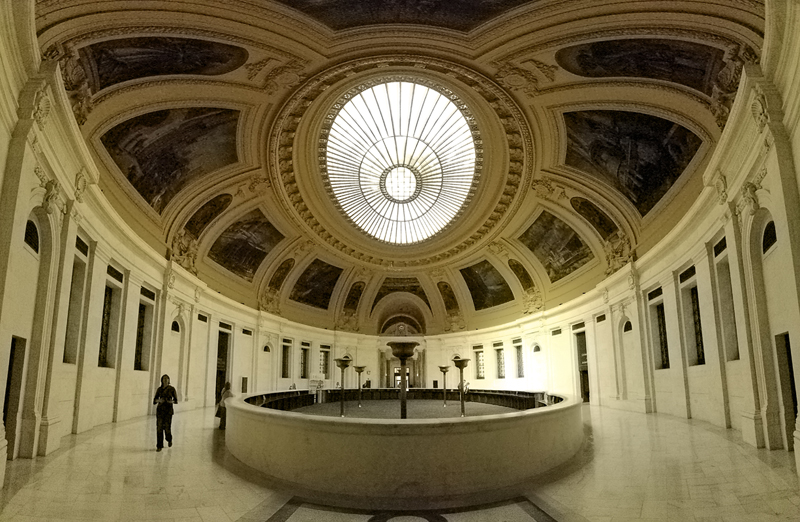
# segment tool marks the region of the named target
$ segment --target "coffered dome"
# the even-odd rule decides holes
[[[386,0],[323,2],[148,2],[142,6],[120,1],[38,1],[36,30],[45,55],[57,60],[76,120],[101,169],[100,186],[115,209],[142,239],[227,297],[300,323],[372,334],[385,331],[400,320],[427,334],[503,324],[577,297],[665,237],[702,190],[702,173],[725,125],[744,65],[758,60],[763,38],[763,6],[758,2],[583,2],[537,1],[397,3]]]

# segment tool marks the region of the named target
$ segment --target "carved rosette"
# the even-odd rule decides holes
[[[272,186],[283,189],[284,195],[283,201],[306,226],[326,244],[359,261],[386,267],[392,261],[396,268],[423,266],[443,261],[464,251],[475,244],[497,226],[510,210],[515,210],[521,203],[521,198],[515,198],[522,187],[526,171],[532,164],[532,145],[530,132],[525,125],[520,111],[504,90],[480,74],[456,64],[437,59],[398,55],[371,58],[349,62],[333,68],[307,81],[286,104],[270,136],[270,172],[275,177]],[[292,157],[295,136],[301,120],[312,103],[329,87],[354,75],[372,70],[389,67],[415,67],[445,74],[465,87],[471,88],[483,98],[496,114],[505,130],[509,145],[510,161],[504,189],[488,219],[471,235],[455,246],[437,255],[409,260],[391,260],[369,255],[355,250],[326,229],[313,214],[300,194],[296,179]],[[408,77],[418,82],[420,78],[408,73]],[[476,149],[482,147],[480,140],[476,140]]]

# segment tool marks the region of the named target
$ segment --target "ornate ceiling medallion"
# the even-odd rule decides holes
[[[324,121],[320,142],[323,149],[320,167],[326,187],[343,214],[358,228],[375,239],[394,244],[409,244],[421,242],[441,232],[460,214],[474,190],[482,164],[482,150],[474,147],[479,135],[474,118],[466,106],[453,92],[430,81],[406,76],[393,76],[377,80],[369,80],[351,89],[335,102]]]
[[[504,221],[517,210],[530,183],[533,160],[532,137],[520,110],[506,92],[494,82],[474,71],[453,63],[435,58],[406,55],[388,55],[343,63],[307,80],[285,103],[270,133],[270,176],[280,195],[278,202],[308,230],[330,247],[362,263],[394,268],[417,267],[440,263],[464,253],[490,238]],[[320,136],[321,128],[331,125],[337,112],[330,109],[351,90],[356,94],[391,80],[417,83],[444,95],[450,100],[458,85],[458,96],[453,100],[468,100],[471,108],[458,101],[459,111],[471,125],[470,113],[474,116],[486,135],[474,136],[476,171],[493,172],[492,176],[474,177],[475,196],[465,208],[461,219],[451,221],[446,233],[440,233],[420,242],[398,244],[419,246],[421,255],[388,258],[374,250],[360,249],[339,230],[316,198],[312,183],[305,183],[302,190],[298,179],[303,171],[317,169],[326,164],[327,135]],[[394,199],[403,200],[417,178],[411,169],[386,172],[385,191],[398,190]],[[305,146],[311,142],[306,133],[316,126],[317,158],[309,162],[301,155],[296,155],[296,146]],[[321,192],[338,219],[341,215],[329,188],[321,175],[317,179]],[[442,249],[424,249],[444,238]],[[408,184],[405,189],[390,187],[392,182]],[[466,219],[473,220],[469,227],[459,228]],[[492,142],[494,149],[486,149],[487,138]],[[453,83],[453,91],[440,86]],[[508,155],[499,153],[500,148],[507,148]],[[472,213],[473,207],[479,207],[480,212]],[[343,91],[337,87],[349,84]]]

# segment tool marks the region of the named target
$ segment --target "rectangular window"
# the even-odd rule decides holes
[[[290,378],[291,360],[291,354],[293,341],[290,339],[285,339],[284,337],[282,344],[281,371],[281,378]]]
[[[734,300],[732,290],[731,274],[727,255],[720,259],[715,263],[716,269],[716,295],[719,311],[722,335],[722,340],[727,361],[736,360],[740,359],[735,316]]]
[[[65,342],[63,357],[63,363],[75,364],[77,360],[77,353],[83,326],[83,311],[86,289],[87,277],[86,279],[87,265],[84,259],[76,254],[73,264],[67,318]]]
[[[496,351],[497,371],[497,378],[501,379],[505,378],[505,364],[504,351],[503,347],[495,350]]]
[[[324,379],[330,379],[330,345],[320,345],[320,366],[319,371],[324,377]]]
[[[524,367],[523,350],[522,339],[515,339],[512,341],[515,351],[516,355],[517,371],[517,378],[524,378]]]
[[[483,348],[482,344],[473,346],[476,369],[476,379],[485,379],[485,365]]]
[[[301,342],[300,363],[300,379],[309,379],[309,356],[311,343],[307,342]]]
[[[693,330],[696,355],[695,364],[700,365],[705,364],[704,351],[701,322],[699,300],[697,286],[692,286],[690,290],[691,314]]]
[[[113,324],[115,289],[110,286],[105,286],[104,291],[104,297],[101,322],[100,341],[99,347],[98,364],[99,367],[112,367],[113,357],[110,361],[109,354],[110,345],[113,341],[112,337],[113,335],[112,328]]]
[[[655,359],[656,365],[656,369],[666,369],[670,368],[667,334],[664,305],[663,302],[652,306],[652,309],[655,321],[654,343],[656,346],[656,355]]]
[[[135,347],[134,370],[142,370],[144,369],[142,360],[143,358],[145,331],[145,325],[147,306],[141,302],[139,304],[137,322],[137,329]]]

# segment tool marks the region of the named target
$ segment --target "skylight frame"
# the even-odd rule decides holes
[[[365,81],[347,91],[333,105],[324,118],[319,150],[320,172],[326,189],[335,205],[350,222],[363,233],[382,242],[399,245],[416,244],[438,236],[460,216],[473,196],[482,171],[483,157],[482,143],[475,119],[468,107],[452,90],[430,80],[413,76],[395,75]],[[416,185],[415,190],[405,187],[404,200],[392,197],[386,179],[396,179],[397,168],[407,168],[414,177],[413,184],[407,173],[400,176],[400,181]]]

